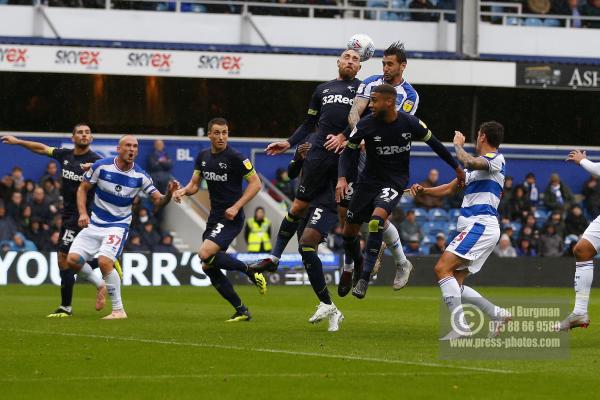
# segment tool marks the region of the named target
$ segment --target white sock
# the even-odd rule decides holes
[[[390,222],[383,232],[383,238],[385,243],[387,247],[391,252],[396,264],[404,264],[407,260],[402,247],[399,234],[395,226]]]
[[[452,315],[454,316],[454,320],[458,328],[464,330],[469,330],[468,326],[465,319],[461,299],[461,291],[458,283],[455,278],[452,276],[441,279],[438,283],[442,292],[443,299]]]
[[[593,260],[588,260],[590,261],[576,262],[576,266],[574,284],[575,293],[576,295],[573,313],[578,314],[583,314],[587,313],[591,286],[593,281]]]
[[[485,298],[478,292],[469,286],[463,285],[462,288],[462,302],[474,305],[480,309],[493,319],[495,319],[505,315],[508,315],[508,311],[502,308],[495,305]]]
[[[104,282],[100,276],[94,272],[91,266],[87,263],[85,263],[81,269],[81,270],[76,274],[82,278],[86,279],[98,288],[104,285]]]
[[[119,310],[123,310],[123,305],[121,299],[121,284],[119,276],[116,270],[113,269],[109,274],[104,277],[106,284],[108,294],[111,300],[112,306],[112,311]]]

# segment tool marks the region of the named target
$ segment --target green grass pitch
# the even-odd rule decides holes
[[[270,287],[266,296],[259,296],[251,286],[237,288],[255,317],[249,323],[224,323],[233,311],[211,288],[179,287],[124,287],[123,294],[129,320],[101,321],[98,317],[107,314],[94,312],[95,289],[87,285],[76,286],[73,318],[49,319],[44,316],[56,307],[59,296],[58,288],[52,286],[28,287],[15,285],[0,287],[0,399],[36,398],[51,399],[123,398],[158,399],[387,399],[391,398],[422,399],[550,399],[577,396],[594,398],[600,389],[600,336],[597,325],[571,332],[571,359],[542,361],[514,360],[442,361],[438,357],[439,289],[409,287],[398,293],[384,287],[371,287],[365,300],[360,301],[351,297],[333,299],[346,316],[340,332],[328,333],[326,320],[319,325],[310,325],[307,321],[317,303],[310,287]],[[549,296],[572,296],[572,289],[478,288],[485,295],[524,297]],[[592,291],[591,318],[600,314],[600,293]]]

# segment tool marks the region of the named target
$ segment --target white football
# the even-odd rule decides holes
[[[375,46],[373,41],[368,35],[364,34],[356,34],[351,37],[347,43],[347,48],[352,49],[358,52],[360,56],[361,62],[367,61],[372,57],[375,51]]]

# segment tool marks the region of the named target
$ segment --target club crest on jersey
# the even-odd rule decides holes
[[[408,112],[409,112],[413,109],[414,105],[414,102],[410,101],[411,100],[407,100],[403,103],[402,107],[403,111]]]
[[[243,162],[243,166],[244,165],[246,169],[251,170],[253,168],[252,165],[251,161],[249,159],[245,159]]]
[[[220,162],[218,164],[221,169],[225,169],[227,168],[227,164]]]
[[[402,133],[401,136],[406,140],[410,140],[411,138],[411,133],[409,132],[407,133]]]

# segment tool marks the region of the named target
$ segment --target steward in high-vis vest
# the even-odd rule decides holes
[[[264,253],[269,252],[272,248],[270,237],[271,235],[271,223],[269,219],[265,217],[265,213],[263,207],[257,207],[253,216],[255,217],[247,219],[245,227],[245,236],[247,244],[247,252],[256,253]]]

